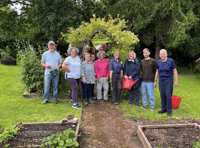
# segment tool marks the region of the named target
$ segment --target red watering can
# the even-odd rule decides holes
[[[128,79],[124,78],[122,81],[123,85],[122,88],[125,89],[131,89],[131,87],[140,79],[135,80],[135,81],[132,79]]]

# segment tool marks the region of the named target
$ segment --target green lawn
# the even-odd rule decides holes
[[[119,109],[122,110],[125,115],[130,116],[147,118],[152,119],[164,119],[177,118],[181,118],[181,119],[189,116],[198,119],[200,119],[200,109],[199,111],[200,105],[200,74],[185,73],[181,73],[179,74],[178,83],[178,87],[174,87],[173,91],[173,95],[176,95],[182,97],[182,100],[178,109],[173,109],[173,117],[168,117],[167,114],[161,114],[161,115],[157,113],[161,108],[161,100],[158,85],[155,89],[155,104],[156,106],[154,112],[152,112],[151,113],[149,105],[148,107],[143,109],[141,108],[136,108],[134,105],[130,106],[128,104],[128,98],[124,100],[122,100],[120,104]],[[141,98],[140,101],[140,106],[144,105],[143,104]],[[150,101],[149,104],[150,106]]]
[[[20,81],[19,76],[21,70],[21,66],[7,66],[0,64],[0,93],[0,131],[4,130],[6,126],[11,126],[21,122],[23,123],[30,122],[46,122],[59,121],[64,118],[66,118],[69,114],[73,114],[80,119],[81,110],[73,109],[69,103],[69,99],[59,99],[59,104],[54,104],[52,98],[50,103],[44,105],[40,104],[43,102],[43,98],[28,99],[22,96],[25,90]],[[152,119],[159,119],[182,118],[189,116],[200,120],[200,112],[199,108],[200,104],[200,74],[184,73],[179,74],[179,84],[177,88],[174,87],[174,94],[183,98],[179,107],[179,109],[173,109],[173,117],[169,117],[165,114],[161,115],[157,113],[161,108],[161,101],[158,86],[155,90],[155,96],[156,104],[155,111],[151,112],[149,107],[144,109],[140,108],[136,108],[134,105],[130,106],[128,104],[128,95],[122,98],[120,104],[119,109],[122,110],[125,115],[130,116],[147,118]],[[140,107],[142,104],[142,100],[140,100]],[[82,104],[79,97],[80,106]],[[108,99],[111,100],[111,98]]]
[[[59,99],[59,103],[58,104],[54,104],[52,98],[50,102],[50,103],[44,105],[40,104],[43,102],[43,98],[28,99],[23,97],[23,93],[25,92],[25,87],[23,86],[22,85],[20,81],[19,76],[21,70],[21,66],[17,65],[18,66],[7,66],[0,64],[0,98],[0,131],[4,130],[7,126],[11,126],[21,122],[23,123],[30,122],[46,122],[59,121],[64,118],[67,118],[68,114],[74,114],[75,116],[76,117],[80,119],[81,110],[71,108],[72,104],[69,104],[69,99]],[[80,105],[82,105],[81,102]]]

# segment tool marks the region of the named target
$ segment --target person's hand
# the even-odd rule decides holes
[[[98,78],[98,82],[101,83],[101,80],[99,79]]]
[[[106,77],[106,81],[108,81],[108,77]]]
[[[86,84],[87,82],[85,78],[83,78],[83,83]]]
[[[94,81],[96,81],[96,77],[94,77]]]
[[[128,76],[125,75],[124,78],[127,79],[128,79]]]
[[[154,82],[154,87],[158,86],[157,85],[157,82]]]
[[[46,65],[46,68],[50,68],[50,65]]]
[[[59,71],[59,67],[55,68]]]
[[[175,87],[179,86],[178,85],[178,81],[175,81]]]
[[[132,76],[129,76],[128,79],[132,79]]]

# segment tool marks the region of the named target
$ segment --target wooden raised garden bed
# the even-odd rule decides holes
[[[69,128],[70,128],[74,131],[77,136],[74,140],[77,141],[80,125],[77,118],[74,118],[70,120],[64,119],[59,122],[51,122],[33,123],[22,123],[22,128],[20,128],[19,133],[18,135],[17,135],[12,139],[6,143],[2,144],[0,144],[0,147],[6,144],[9,144],[9,147],[13,147],[11,148],[18,147],[24,147],[22,148],[29,147],[40,147],[40,146],[42,143],[42,139],[46,137],[50,136],[53,134],[60,133]],[[21,126],[21,124],[17,124],[14,126]]]
[[[197,123],[194,123],[190,124],[176,124],[156,125],[146,125],[138,126],[138,128],[137,133],[144,147],[145,148],[156,148],[159,146],[163,148],[169,148],[167,147],[178,148],[190,148],[197,142],[195,141],[200,141],[200,125],[197,124]]]

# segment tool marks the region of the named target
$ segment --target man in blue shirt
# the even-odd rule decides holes
[[[155,76],[154,87],[158,86],[157,85],[157,81],[158,75],[159,73],[159,87],[161,99],[161,106],[162,110],[157,113],[163,114],[162,113],[168,112],[168,116],[172,116],[172,103],[171,99],[173,91],[173,75],[174,73],[175,81],[175,87],[179,86],[178,85],[178,75],[175,64],[174,60],[168,57],[167,56],[167,52],[165,49],[161,49],[160,52],[160,57],[161,59],[157,61],[156,72]]]
[[[50,41],[49,40],[48,45],[49,50],[43,53],[41,63],[45,68],[44,88],[44,102],[41,104],[46,104],[50,99],[49,88],[50,90],[51,79],[53,82],[53,99],[55,104],[59,103],[58,102],[57,100],[58,94],[58,90],[59,74],[55,76],[52,76],[50,73],[50,71],[57,69],[58,71],[62,64],[62,60],[60,54],[58,52],[54,51],[55,47],[55,45],[54,41]]]

